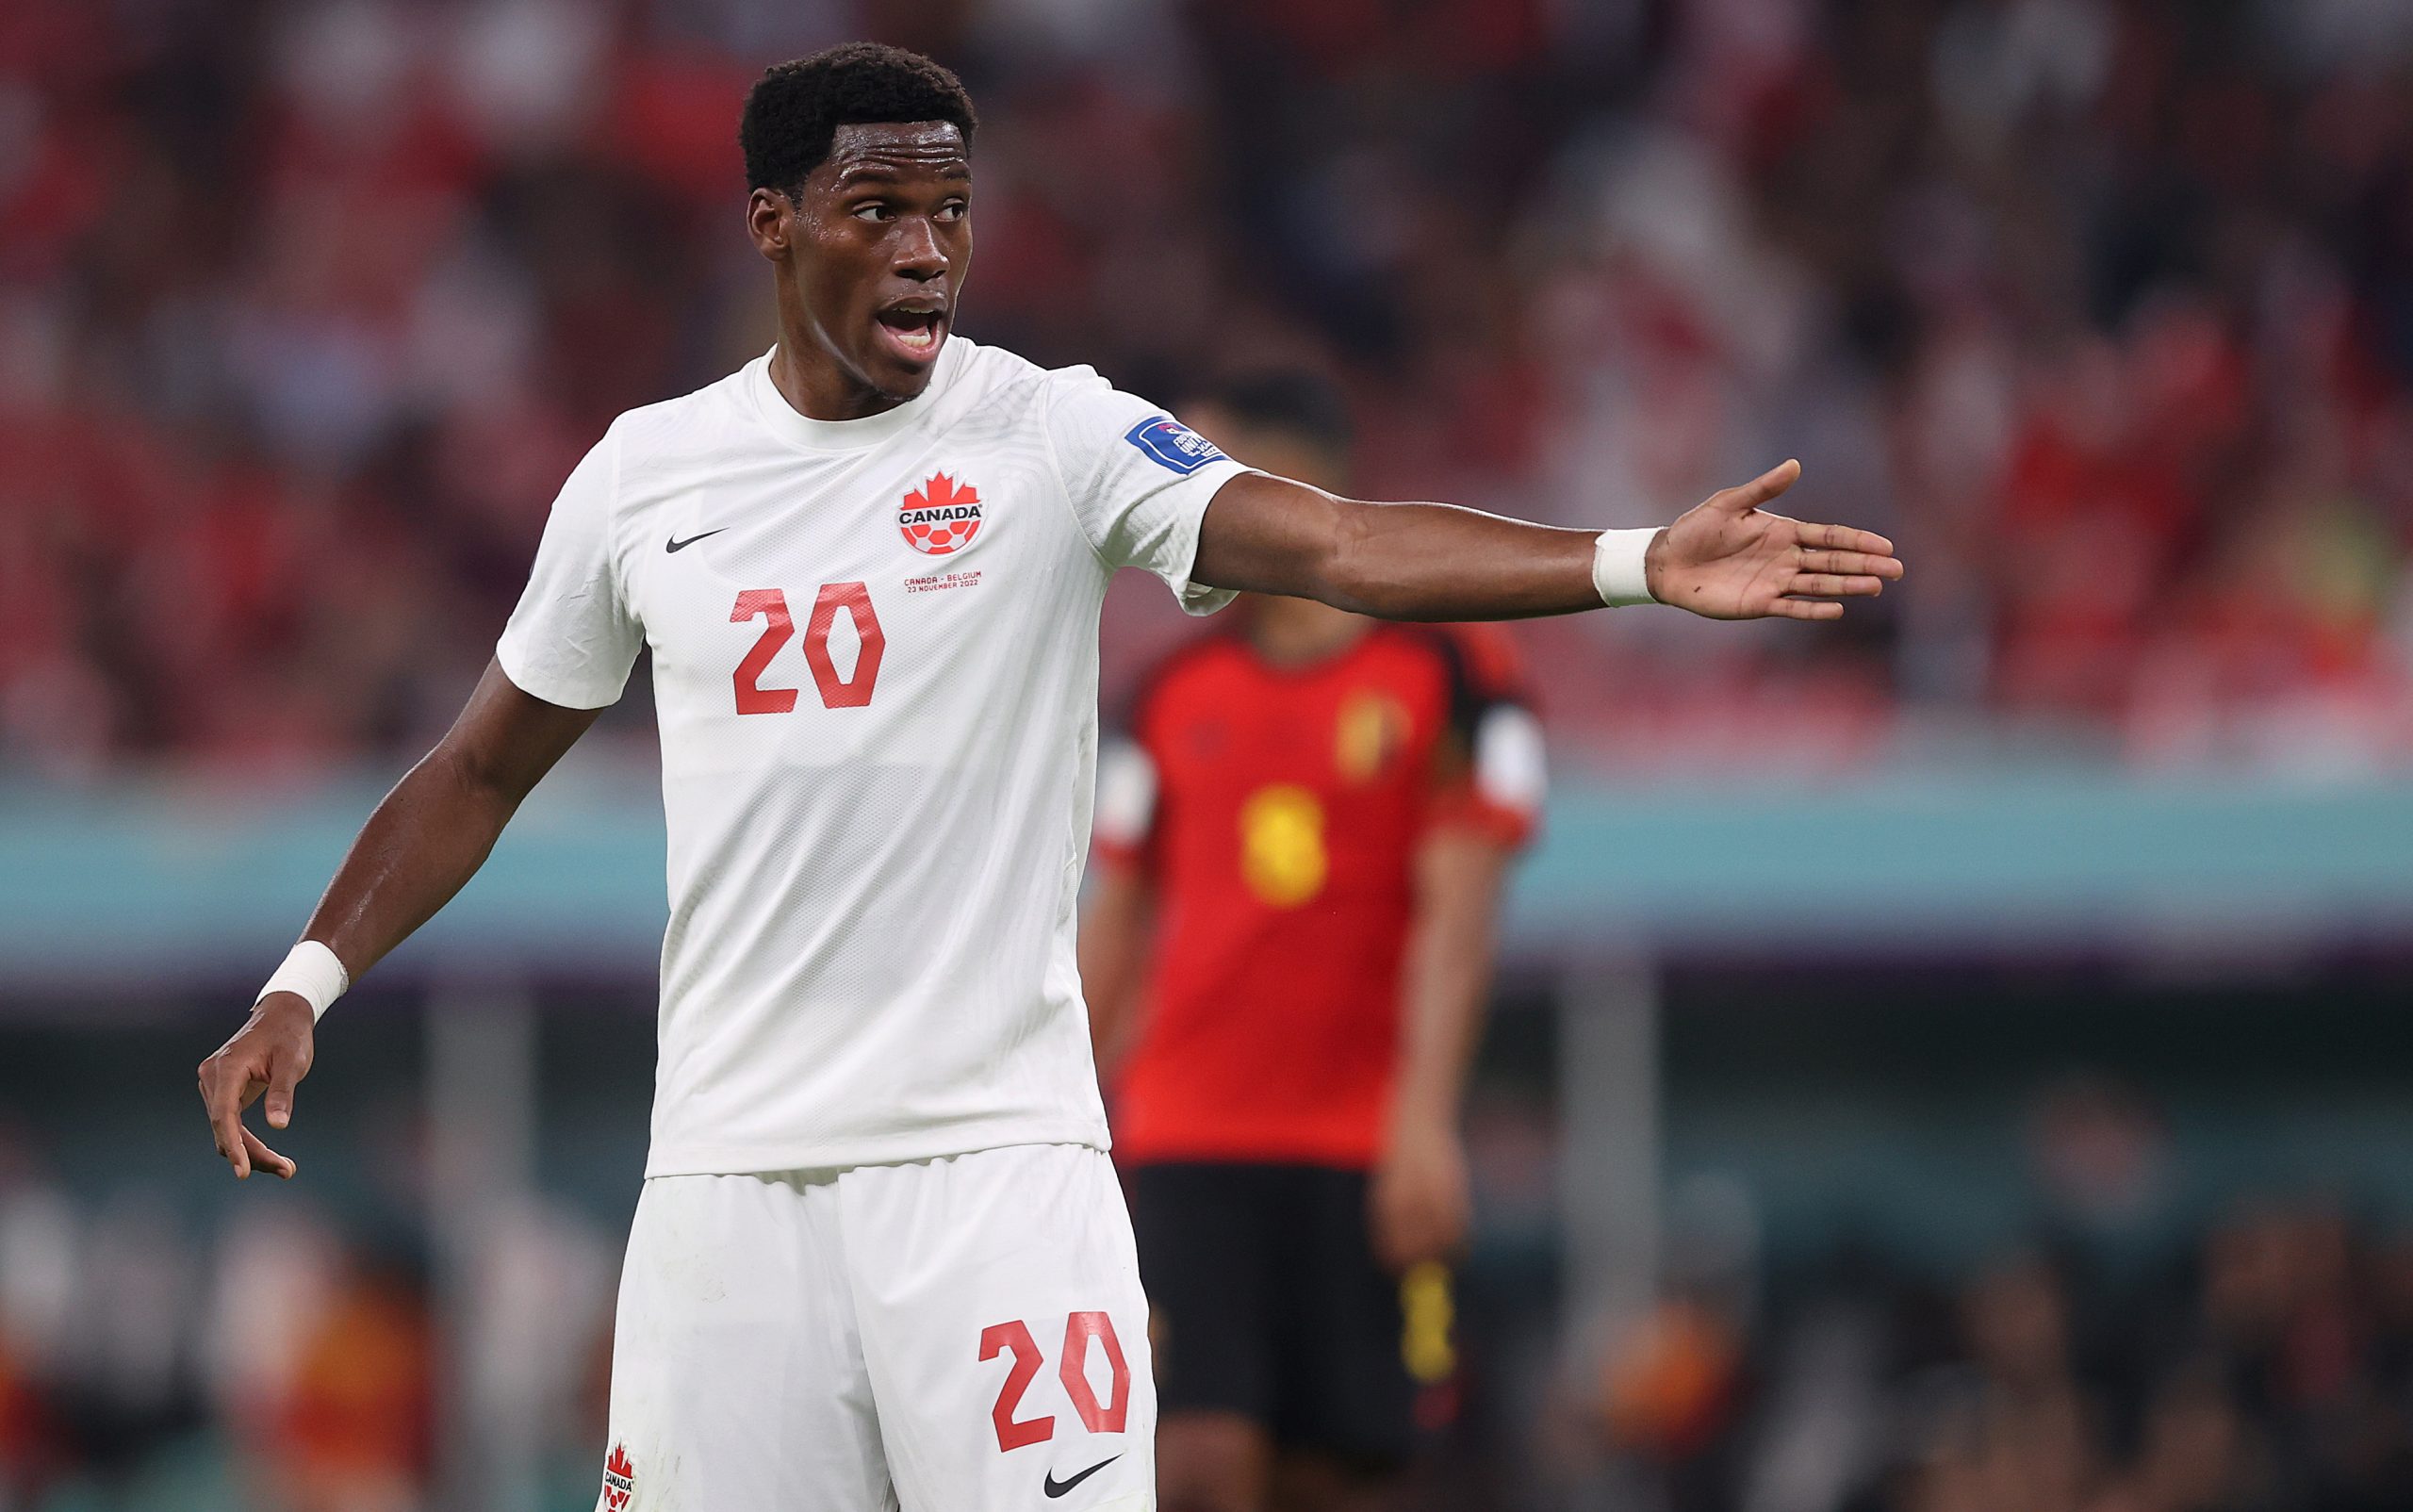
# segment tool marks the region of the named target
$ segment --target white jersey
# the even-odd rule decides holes
[[[908,1160],[1023,1142],[1108,1143],[1075,961],[1075,905],[1089,837],[1095,748],[1098,616],[1110,573],[1124,565],[1156,572],[1198,614],[1229,600],[1189,580],[1206,503],[1240,467],[1161,411],[1079,368],[1050,371],[958,337],[949,340],[924,395],[878,417],[837,423],[803,418],[777,392],[764,357],[693,395],[625,413],[565,483],[497,659],[517,687],[555,705],[597,708],[618,698],[641,645],[650,647],[663,755],[669,892],[649,1175],[766,1172]]]

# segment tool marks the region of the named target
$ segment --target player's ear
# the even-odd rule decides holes
[[[761,255],[775,261],[786,256],[791,238],[791,223],[796,208],[785,195],[771,189],[759,188],[752,190],[747,203],[747,219],[749,235]]]

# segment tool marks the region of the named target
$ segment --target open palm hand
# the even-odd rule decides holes
[[[1721,490],[1678,518],[1650,547],[1646,567],[1650,589],[1657,600],[1719,620],[1779,616],[1822,621],[1842,616],[1842,599],[1878,596],[1886,582],[1901,578],[1903,567],[1886,537],[1844,526],[1808,523],[1765,511],[1762,506],[1785,492],[1801,476],[1799,463],[1789,460],[1746,485]]]

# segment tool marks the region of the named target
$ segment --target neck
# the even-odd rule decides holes
[[[1251,643],[1262,657],[1278,666],[1300,666],[1326,659],[1354,644],[1370,627],[1370,620],[1313,600],[1266,596],[1254,601],[1247,631]]]
[[[847,377],[824,356],[818,361],[798,358],[798,345],[791,336],[782,334],[770,363],[769,375],[775,387],[795,410],[812,419],[829,421],[861,419],[891,410],[903,403]]]

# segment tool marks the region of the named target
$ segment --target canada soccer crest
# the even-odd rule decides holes
[[[623,1446],[616,1443],[607,1460],[602,1486],[604,1512],[624,1512],[632,1498],[634,1487],[634,1468]]]
[[[897,519],[905,542],[920,552],[934,555],[950,554],[969,545],[982,524],[982,507],[977,489],[940,471],[905,497]]]

